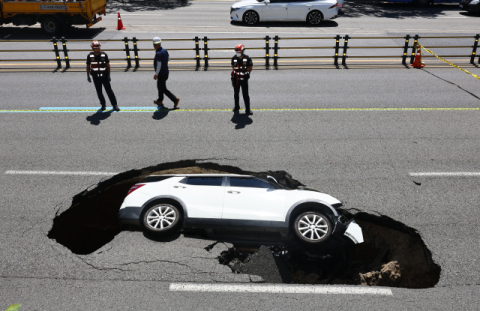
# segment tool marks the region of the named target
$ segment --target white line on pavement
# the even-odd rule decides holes
[[[31,171],[13,170],[9,170],[4,173],[10,175],[72,175],[93,176],[110,176],[118,174],[119,173],[109,172],[100,172],[78,171]]]
[[[368,295],[386,295],[390,296],[394,294],[390,289],[359,286],[319,286],[299,285],[267,284],[269,285],[259,284],[203,284],[181,283],[172,283],[169,287],[170,291],[203,292],[212,292],[257,293],[272,293],[295,294],[345,294]]]
[[[480,172],[420,172],[416,173],[409,173],[410,176],[415,177],[480,177]]]

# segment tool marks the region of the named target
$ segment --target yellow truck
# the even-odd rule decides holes
[[[99,22],[102,18],[100,15],[106,15],[106,0],[12,0],[0,0],[0,25],[12,23],[17,26],[24,25],[28,26],[40,23],[42,28],[46,33],[54,35],[66,30],[70,25],[85,25],[89,27]]]

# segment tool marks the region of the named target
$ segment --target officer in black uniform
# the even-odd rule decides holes
[[[234,95],[235,105],[233,111],[238,112],[240,108],[239,103],[239,96],[240,88],[242,88],[242,93],[245,105],[246,115],[253,115],[250,109],[250,99],[248,89],[248,81],[250,77],[250,74],[253,68],[253,63],[250,57],[244,53],[245,48],[243,44],[238,44],[235,48],[236,55],[231,59],[232,71],[231,77],[232,81],[232,85],[234,89]]]
[[[101,104],[101,109],[103,112],[106,108],[106,101],[103,95],[102,88],[102,84],[115,111],[120,111],[114,94],[110,84],[110,69],[109,60],[107,54],[101,51],[100,50],[101,44],[97,41],[93,41],[91,46],[93,50],[87,57],[87,65],[86,69],[87,73],[87,80],[91,83],[90,73],[92,75],[97,94]]]

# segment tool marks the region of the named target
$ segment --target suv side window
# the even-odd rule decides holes
[[[223,177],[188,177],[188,178],[185,183],[190,185],[205,186],[222,186]]]
[[[243,187],[260,188],[271,189],[275,189],[274,187],[267,182],[261,180],[256,178],[246,177],[230,177],[230,186],[233,187]]]

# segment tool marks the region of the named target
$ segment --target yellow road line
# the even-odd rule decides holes
[[[301,111],[299,112],[308,111],[479,111],[480,108],[257,108],[252,111],[272,111],[276,112],[283,111]],[[123,110],[120,112],[153,112],[157,111],[172,112],[231,112],[231,109],[188,109],[166,110],[159,110],[155,108],[149,109],[133,109]],[[56,110],[20,109],[13,109],[11,110],[0,110],[0,113],[17,112],[95,112],[99,109],[70,109]]]

